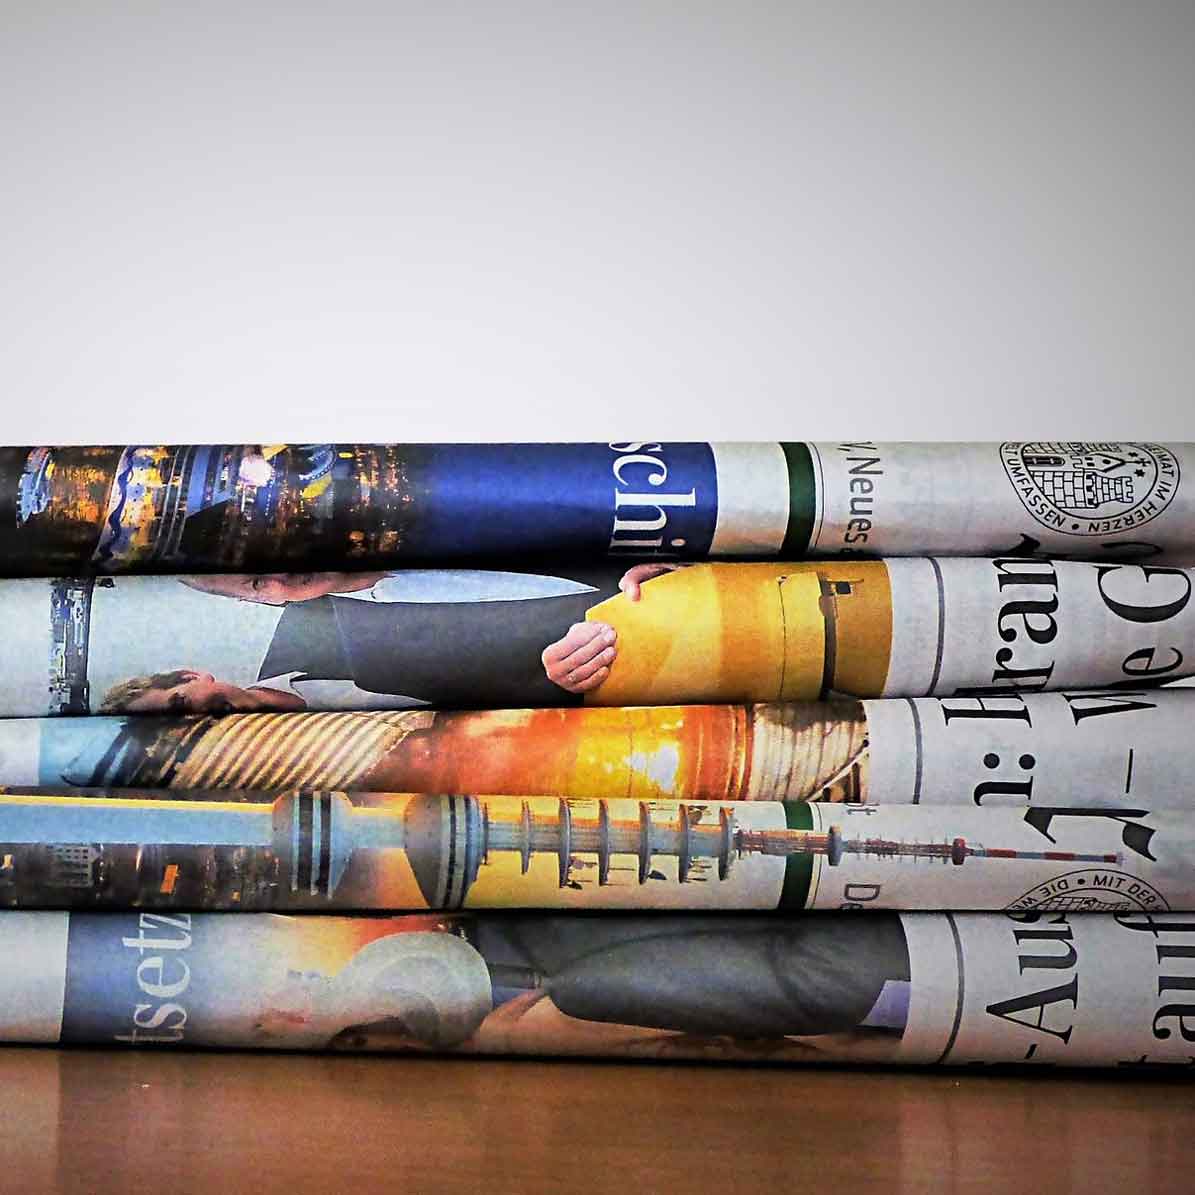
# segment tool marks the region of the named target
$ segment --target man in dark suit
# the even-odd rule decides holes
[[[408,932],[370,942],[341,972],[322,985],[327,1010],[318,1010],[322,1025],[343,1024],[327,1041],[339,1049],[417,1049],[486,1048],[487,1021],[503,1019],[506,1049],[570,1049],[585,1043],[587,1026],[618,1026],[693,1044],[727,1038],[744,1046],[841,1035],[898,1042],[906,1029],[911,984],[908,944],[899,915],[876,913],[838,921],[829,918],[691,914],[682,917],[545,915],[483,916],[460,920],[457,932]],[[533,1009],[548,1003],[569,1021],[549,1023],[547,1040],[538,1037]]]
[[[102,703],[101,712],[211,712],[420,706],[481,707],[573,704],[605,681],[617,654],[616,631],[608,624],[584,620],[588,609],[620,591],[638,601],[640,584],[677,566],[647,563],[622,571],[610,568],[575,571],[566,577],[466,570],[194,576],[183,579],[189,587],[223,596],[282,608],[255,684],[241,688],[200,670],[185,669],[134,678],[111,688]]]

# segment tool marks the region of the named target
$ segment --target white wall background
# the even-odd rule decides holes
[[[513,3],[124,3],[0,0],[0,441],[19,442],[200,440],[694,438],[1195,436],[1195,206],[1195,4],[1181,3]]]

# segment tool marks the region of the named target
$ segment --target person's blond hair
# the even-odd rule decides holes
[[[189,680],[193,674],[190,670],[172,670],[172,671],[136,676],[117,683],[108,689],[104,696],[98,711],[103,714],[123,712],[140,697],[151,691],[171,689]]]

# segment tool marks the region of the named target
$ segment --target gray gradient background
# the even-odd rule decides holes
[[[187,440],[708,437],[1195,437],[1195,242],[1191,230],[1195,148],[1195,4],[420,3],[103,4],[0,0],[0,441],[20,442]]]

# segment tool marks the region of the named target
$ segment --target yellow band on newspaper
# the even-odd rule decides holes
[[[882,692],[889,664],[892,627],[891,593],[883,563],[849,561],[793,564],[698,565],[660,577],[644,587],[636,603],[620,594],[589,609],[586,620],[610,623],[618,633],[619,664],[607,681],[585,698],[590,705],[747,700],[751,698],[775,701],[813,700],[831,691]]]

